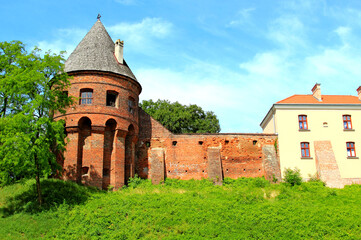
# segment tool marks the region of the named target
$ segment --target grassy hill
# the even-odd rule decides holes
[[[152,185],[149,181],[134,179],[128,188],[114,192],[106,192],[80,186],[73,183],[56,180],[42,180],[46,205],[41,209],[37,207],[33,180],[0,189],[0,239],[139,239],[305,239],[361,239],[361,186],[357,185],[347,186],[343,189],[330,189],[319,183],[303,183],[299,186],[292,187],[282,184],[271,184],[261,178],[251,179],[225,180],[223,186],[214,186],[206,180],[198,181],[184,181],[168,179],[161,185]]]

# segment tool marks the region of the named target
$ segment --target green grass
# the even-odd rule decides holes
[[[46,204],[41,210],[37,205],[33,181],[0,188],[0,206],[2,210],[0,221],[0,239],[139,239],[269,239],[361,239],[361,186],[357,185],[347,186],[343,189],[331,189],[323,187],[322,183],[305,183],[292,187],[283,184],[275,185],[269,183],[262,178],[252,179],[225,180],[223,186],[214,186],[206,180],[198,181],[184,181],[168,179],[161,185],[153,185],[148,181],[133,181],[128,188],[114,192],[105,192],[79,186],[73,183],[56,180],[43,180],[43,187]]]

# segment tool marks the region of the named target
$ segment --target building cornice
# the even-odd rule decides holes
[[[261,128],[264,129],[264,125],[269,122],[275,111],[275,105],[274,103],[267,113],[266,116],[265,116],[260,124]]]
[[[316,103],[308,104],[284,104],[286,103],[277,104],[277,103],[272,105],[272,106],[260,124],[261,128],[263,129],[266,124],[267,123],[268,123],[272,116],[276,111],[277,109],[281,109],[285,110],[289,109],[290,110],[298,109],[303,110],[311,110],[309,109],[316,110],[361,110],[361,103],[359,104],[314,104]]]
[[[359,104],[275,104],[271,107],[273,108],[278,109],[308,109],[327,110],[361,110],[361,103]]]

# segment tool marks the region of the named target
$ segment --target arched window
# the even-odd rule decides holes
[[[310,153],[309,142],[301,142],[301,157],[308,158],[306,157],[310,157]]]
[[[81,89],[80,92],[80,104],[83,105],[90,105],[92,104],[93,96],[93,89]]]
[[[354,142],[346,142],[347,152],[347,156],[350,157],[356,157],[355,144]]]

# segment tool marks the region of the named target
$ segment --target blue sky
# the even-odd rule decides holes
[[[220,121],[222,132],[263,132],[259,125],[272,104],[293,94],[310,94],[313,86],[316,82],[321,83],[322,94],[356,95],[356,88],[361,85],[361,1],[273,0],[253,1],[185,0],[72,0],[54,1],[48,0],[2,1],[0,6],[2,14],[0,41],[22,40],[29,50],[35,46],[55,52],[65,50],[70,54],[96,21],[97,13],[102,15],[101,20],[114,40],[118,39],[125,40],[124,57],[143,88],[140,99],[167,99],[185,104],[197,104],[205,110],[215,112]]]

